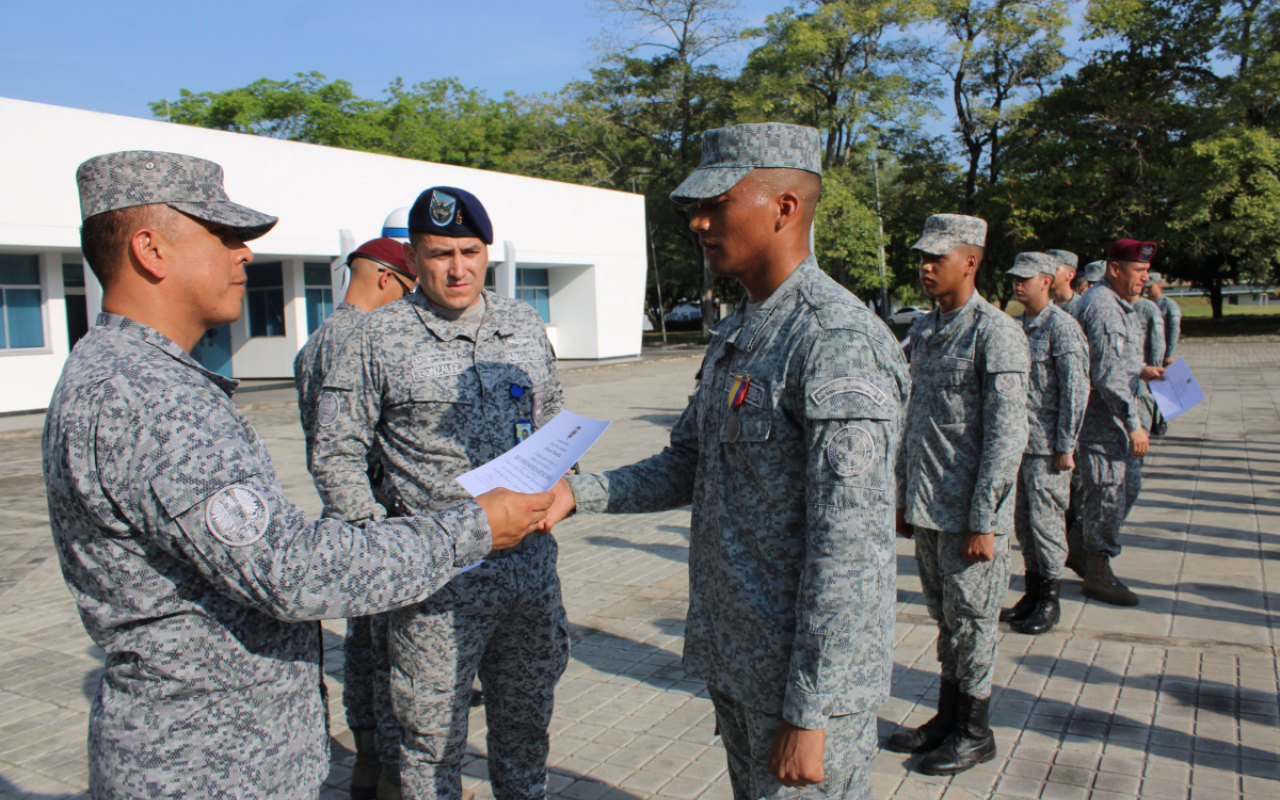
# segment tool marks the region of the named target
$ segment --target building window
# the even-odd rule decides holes
[[[82,261],[63,263],[64,300],[66,308],[69,346],[73,347],[87,332],[89,328],[85,282],[85,267]]]
[[[334,307],[330,265],[325,262],[304,262],[306,311],[307,315],[308,334],[315,332],[332,312]]]
[[[516,292],[517,298],[523,300],[533,306],[545,323],[550,323],[549,302],[549,282],[547,269],[517,269]]]
[[[492,291],[496,291],[496,275],[494,266],[489,266],[486,271],[483,288]]]
[[[0,255],[0,349],[39,348],[45,345],[43,322],[42,297],[38,259],[36,255]]]
[[[284,316],[284,296],[281,264],[251,265],[247,267],[248,278],[247,287],[250,337],[277,337],[286,335]]]

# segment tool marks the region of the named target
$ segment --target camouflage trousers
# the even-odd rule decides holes
[[[402,727],[400,765],[404,797],[408,800],[458,800],[461,796],[461,767],[466,745],[473,682],[478,674],[484,691],[490,780],[497,800],[540,800],[546,794],[549,727],[553,711],[555,686],[567,666],[569,654],[568,625],[556,571],[557,545],[548,535],[527,551],[492,560],[457,576],[423,603],[395,612],[391,632],[391,690],[395,710]]]
[[[1096,451],[1082,450],[1076,465],[1081,474],[1083,487],[1081,502],[1081,511],[1084,547],[1088,553],[1116,558],[1121,552],[1120,533],[1126,519],[1140,492],[1141,486],[1141,459],[1126,456],[1118,457]]]
[[[1020,469],[1015,511],[1015,528],[1017,539],[1021,547],[1025,570],[1052,580],[1061,579],[1067,554],[1066,513],[1070,498],[1072,472],[1057,472],[1052,469],[1053,456],[1024,454]]]
[[[871,800],[872,795],[868,766],[876,745],[876,712],[869,711],[828,718],[824,760],[825,781],[805,788],[788,788],[777,781],[768,771],[767,766],[773,741],[782,721],[782,717],[757,710],[708,685],[715,710],[718,728],[726,753],[734,800]]]
[[[1008,536],[994,535],[994,557],[992,561],[969,564],[961,554],[966,535],[916,527],[914,535],[918,568],[928,611],[939,627],[937,650],[943,680],[959,684],[962,691],[977,698],[990,697],[993,665],[996,652],[998,613],[1006,593],[1010,561]]]
[[[392,705],[390,693],[390,664],[388,634],[391,617],[390,613],[348,619],[348,631],[344,646],[344,685],[343,700],[348,727],[354,730],[376,730],[377,751],[381,762],[395,764],[399,759],[400,730]]]

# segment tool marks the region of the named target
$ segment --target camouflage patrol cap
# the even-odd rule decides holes
[[[707,131],[703,134],[701,162],[697,168],[670,196],[676,203],[688,203],[725,194],[756,168],[781,168],[800,169],[821,175],[821,139],[817,130],[810,127],[780,123],[756,123],[729,126]]]
[[[231,202],[224,191],[222,167],[214,162],[188,155],[153,151],[123,151],[96,156],[82,163],[76,172],[83,220],[95,215],[128,207],[155,204],[163,204],[201,220],[227,226],[236,230],[244,242],[266,234],[279,219]]]
[[[1021,278],[1030,278],[1040,274],[1055,276],[1061,260],[1047,252],[1024,252],[1017,255],[1012,267],[1006,271],[1006,275]]]
[[[911,248],[931,255],[944,255],[959,246],[966,245],[985,247],[987,224],[985,220],[971,216],[952,214],[937,214],[926,219],[922,236]]]
[[[1106,261],[1095,261],[1087,264],[1084,270],[1084,279],[1091,283],[1097,283],[1101,281],[1105,273]]]
[[[1077,255],[1069,251],[1058,249],[1050,249],[1043,252],[1049,255],[1056,258],[1060,264],[1067,264],[1074,270],[1078,269],[1079,260]]]

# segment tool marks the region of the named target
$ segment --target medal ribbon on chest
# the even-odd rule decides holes
[[[739,374],[734,374],[729,394],[730,408],[736,412],[746,400],[750,386],[751,378],[749,375]]]

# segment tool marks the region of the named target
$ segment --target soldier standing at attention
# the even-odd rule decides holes
[[[1122,607],[1137,605],[1140,599],[1113,574],[1111,560],[1121,553],[1119,533],[1141,487],[1141,459],[1149,449],[1149,436],[1143,424],[1138,392],[1140,382],[1161,378],[1163,367],[1143,366],[1143,341],[1141,324],[1134,306],[1124,298],[1139,294],[1157,244],[1121,238],[1108,249],[1105,279],[1086,292],[1076,314],[1089,342],[1092,389],[1080,438],[1079,468],[1082,479],[1081,519],[1085,554],[1085,578],[1082,590],[1085,596]]]
[[[1029,427],[1028,442],[1021,464],[1015,514],[1015,531],[1022,550],[1026,592],[1013,608],[1001,611],[999,620],[1010,623],[1015,632],[1034,635],[1048,632],[1060,620],[1059,590],[1067,549],[1065,520],[1077,441],[1089,395],[1088,345],[1077,322],[1064,308],[1050,301],[1051,282],[1060,272],[1056,259],[1046,253],[1021,253],[1007,274],[1013,278],[1015,296],[1026,310],[1017,319],[1027,336],[1031,360],[1027,407]]]
[[[294,362],[294,370],[301,422],[305,435],[308,468],[311,472],[316,429],[317,405],[326,375],[331,371],[344,340],[368,313],[412,293],[417,278],[413,266],[405,260],[401,242],[384,236],[361,245],[347,259],[350,278],[345,298],[310,337]],[[375,795],[383,761],[394,764],[398,758],[399,732],[390,701],[388,681],[390,669],[386,636],[387,616],[350,618],[344,643],[343,702],[357,752],[350,783],[352,800],[371,800]],[[381,484],[381,467],[374,455],[369,462],[370,483],[376,486]],[[385,742],[380,755],[377,740]]]
[[[698,236],[713,275],[736,278],[747,291],[734,312],[720,323],[704,360],[697,388],[661,454],[603,474],[572,476],[558,484],[552,522],[574,509],[589,513],[641,513],[693,504],[689,552],[690,595],[684,656],[685,675],[706,681],[726,753],[734,798],[841,798],[869,800],[872,794],[867,764],[875,748],[876,709],[887,698],[891,676],[896,572],[892,523],[892,464],[909,389],[906,364],[888,327],[855,297],[821,271],[809,248],[809,234],[821,188],[821,141],[814,128],[774,123],[729,126],[703,133],[701,165],[671,196],[678,203],[698,203],[689,226]]]
[[[1084,277],[1083,291],[1077,293],[1081,296],[1100,281],[1102,281],[1106,271],[1106,262],[1102,260],[1088,263],[1083,273]]]
[[[912,248],[920,254],[920,279],[925,294],[936,300],[939,306],[916,322],[910,330],[912,397],[897,465],[897,531],[902,536],[915,539],[917,564],[928,610],[939,626],[937,650],[942,672],[938,714],[921,727],[892,734],[885,747],[896,752],[925,753],[917,769],[927,774],[955,774],[996,757],[996,744],[988,719],[1000,604],[1007,587],[1009,564],[1008,534],[1012,533],[1019,468],[1028,442],[1027,379],[1030,366],[1027,339],[1013,319],[983,299],[975,289],[976,274],[983,257],[987,223],[977,217],[943,214],[926,219],[923,235]]]
[[[1160,365],[1166,367],[1171,365],[1176,359],[1176,346],[1180,336],[1180,328],[1182,316],[1181,308],[1177,302],[1163,293],[1163,286],[1164,280],[1161,273],[1149,273],[1149,278],[1145,285],[1148,297],[1161,309],[1165,325],[1165,351],[1163,361]]]
[[[69,357],[51,401],[42,441],[52,531],[66,581],[89,635],[105,653],[105,668],[91,707],[88,745],[90,792],[94,798],[316,797],[329,770],[328,711],[322,697],[319,619],[373,614],[419,601],[496,546],[509,546],[537,527],[552,496],[495,491],[436,514],[357,526],[334,521],[310,521],[286,499],[266,448],[230,397],[238,382],[204,369],[188,354],[208,329],[236,321],[241,315],[250,250],[244,243],[272,229],[277,219],[231,202],[223,190],[221,166],[189,155],[131,150],[90,158],[77,171],[82,213],[81,250],[103,287],[103,312]]]
[[[1126,298],[1133,304],[1142,325],[1143,346],[1142,355],[1143,363],[1149,366],[1163,367],[1163,361],[1165,350],[1165,338],[1163,313],[1157,304],[1141,296],[1141,287],[1138,295]],[[1160,419],[1155,399],[1146,382],[1140,382],[1139,387],[1139,396],[1143,411],[1144,428],[1150,432],[1154,432],[1155,425]]]
[[[410,515],[453,505],[468,496],[455,478],[505,453],[560,411],[563,401],[555,358],[540,317],[528,303],[483,290],[493,232],[486,210],[474,194],[441,185],[422,192],[410,211],[405,259],[415,263],[420,290],[369,315],[350,336],[320,398],[314,477],[328,516],[351,521]],[[568,625],[556,569],[558,546],[551,536],[531,536],[514,545],[489,552],[480,566],[459,575],[423,604],[396,612],[391,625],[391,693],[401,732],[398,776],[384,766],[378,798],[459,798],[473,681],[480,675],[487,712],[490,778],[497,798],[541,798],[546,794],[548,746],[555,687],[569,660]],[[376,447],[385,472],[381,489],[392,509],[377,501],[365,470],[365,456]]]
[[[1070,314],[1073,309],[1078,302],[1078,295],[1071,286],[1077,274],[1078,264],[1078,256],[1074,253],[1064,250],[1052,249],[1044,252],[1058,261],[1058,265],[1051,288],[1051,294],[1052,300]]]

